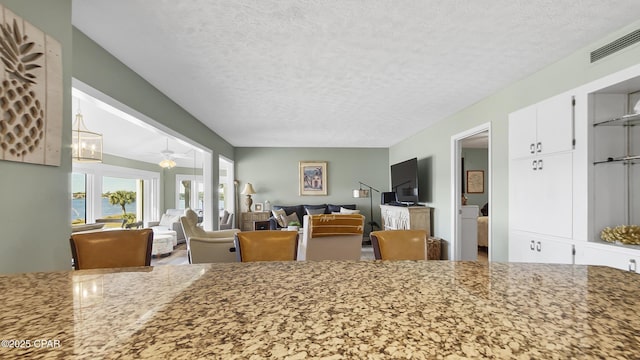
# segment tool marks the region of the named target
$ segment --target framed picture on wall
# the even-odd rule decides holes
[[[484,170],[468,170],[466,178],[467,178],[467,193],[472,194],[477,194],[484,193]]]
[[[327,161],[299,161],[299,195],[327,195]]]

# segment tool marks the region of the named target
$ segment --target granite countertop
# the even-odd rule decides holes
[[[224,359],[305,358],[352,359],[410,358],[415,359],[483,358],[553,359],[582,358],[637,358],[640,353],[640,275],[604,267],[589,266],[426,261],[383,262],[379,261],[329,261],[323,262],[238,263],[165,266],[119,270],[96,270],[24,274],[0,277],[2,308],[0,315],[0,358],[18,357],[80,359],[113,358],[219,358]]]

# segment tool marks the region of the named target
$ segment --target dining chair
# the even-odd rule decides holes
[[[72,234],[70,240],[74,269],[78,270],[87,269],[132,267],[143,266],[150,266],[153,240],[153,231],[150,229],[142,229],[138,230],[118,230],[93,232]]]
[[[383,231],[375,231],[370,233],[370,238],[374,252],[375,260],[427,260],[427,232],[424,230],[385,230]]]
[[[293,261],[297,260],[298,243],[298,231],[262,230],[260,231],[246,231],[240,232],[235,235],[235,244],[237,257],[238,261],[244,262],[263,261]]]
[[[325,260],[360,260],[361,256],[362,248],[364,225],[364,216],[360,214],[318,214],[314,215],[305,215],[303,219],[303,236],[301,244],[301,257],[304,256],[304,260],[320,261]]]

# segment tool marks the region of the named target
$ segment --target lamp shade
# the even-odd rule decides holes
[[[247,183],[244,188],[241,194],[248,195],[256,194],[256,193],[251,183]]]
[[[367,189],[357,189],[353,190],[353,197],[356,198],[368,198],[370,194],[370,191]]]

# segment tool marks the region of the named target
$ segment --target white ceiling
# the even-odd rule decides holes
[[[476,102],[505,86],[638,19],[640,0],[591,0],[573,1],[551,0],[405,0],[310,0],[194,0],[190,1],[146,0],[73,0],[73,24],[234,146],[351,147],[387,147]]]
[[[171,157],[180,167],[202,167],[203,155],[199,149],[164,132],[135,117],[120,110],[74,87],[72,92],[73,104],[72,104],[74,115],[80,112],[84,123],[89,130],[103,135],[103,153],[156,164],[168,156],[161,152],[173,151]]]

